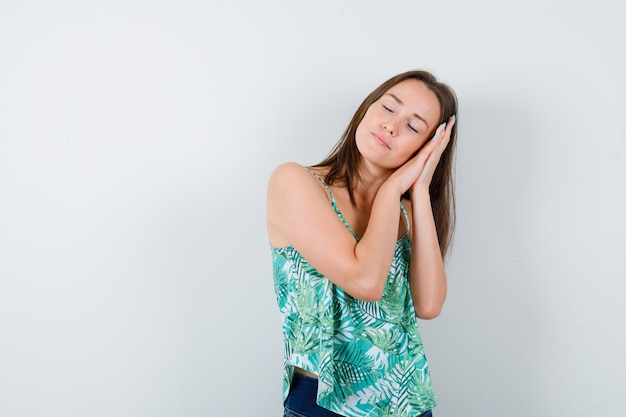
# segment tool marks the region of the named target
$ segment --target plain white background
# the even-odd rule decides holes
[[[436,416],[626,416],[623,404],[626,340],[624,325],[626,210],[626,81],[624,7],[619,0],[502,2],[498,1],[271,1],[128,1],[3,1],[0,5],[0,416],[280,416],[282,344],[264,221],[266,179],[274,167],[284,160],[312,164],[322,159],[339,137],[360,101],[384,79],[411,68],[428,68],[454,88],[460,100],[457,168],[458,221],[456,239],[449,263],[449,297],[442,316],[421,326],[439,401]]]

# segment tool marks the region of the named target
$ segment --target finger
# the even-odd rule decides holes
[[[445,135],[447,135],[449,140],[452,129],[454,126],[456,122],[456,115],[454,114],[449,118],[447,123],[443,123],[446,125],[445,131]]]
[[[434,159],[438,160],[441,154],[447,145],[450,137],[451,127],[454,122],[454,116],[447,121],[441,124],[435,131],[431,140],[427,141],[417,153],[407,163],[411,162],[414,165],[418,165],[420,173],[421,172],[425,164]]]
[[[448,123],[444,122],[437,128],[433,137],[431,140],[434,146],[430,156],[431,158],[434,153],[436,158],[442,153],[446,146],[449,139],[450,134],[447,128],[447,124]]]
[[[440,142],[440,148],[442,153],[445,148],[446,148],[450,140],[451,136],[452,129],[456,122],[456,116],[454,113],[448,120],[448,122],[444,123],[443,124],[444,128],[444,132],[442,134],[442,139]]]
[[[421,167],[420,175],[417,181],[412,186],[417,187],[424,184],[429,185],[432,179],[432,176],[439,162],[442,155],[450,140],[452,128],[456,120],[455,116],[453,116],[445,123],[438,127],[432,140],[428,145],[434,145],[428,154],[425,162]]]
[[[436,141],[443,137],[444,133],[445,135],[446,125],[447,123],[444,122],[436,129],[434,134],[432,138],[431,137],[431,141]]]
[[[429,155],[427,162],[427,166],[435,166],[437,165],[442,154],[450,141],[452,129],[456,121],[455,115],[454,115],[448,119],[449,120],[438,127],[432,141],[436,143],[435,147]]]

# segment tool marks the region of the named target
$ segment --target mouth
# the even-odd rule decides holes
[[[391,149],[387,142],[379,135],[375,133],[372,133],[373,137],[377,143],[389,149]]]

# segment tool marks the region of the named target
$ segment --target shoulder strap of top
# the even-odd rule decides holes
[[[407,233],[410,229],[410,224],[408,215],[402,201],[400,203],[400,207],[405,219],[407,229]]]
[[[303,168],[306,170],[318,179],[324,187],[325,187],[329,194],[331,199],[331,203],[334,210],[342,222],[358,242],[359,238],[347,222],[336,204],[335,197],[333,193],[330,188],[318,174],[310,169],[306,167]]]

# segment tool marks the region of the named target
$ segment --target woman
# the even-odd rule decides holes
[[[426,71],[410,71],[391,78],[371,93],[358,109],[341,139],[325,160],[310,168],[290,162],[279,166],[268,181],[267,224],[273,260],[275,288],[282,319],[285,344],[284,386],[285,416],[429,416],[436,403],[416,318],[431,319],[439,315],[446,296],[447,286],[443,260],[451,240],[454,218],[452,167],[456,130],[457,100],[452,90]]]

